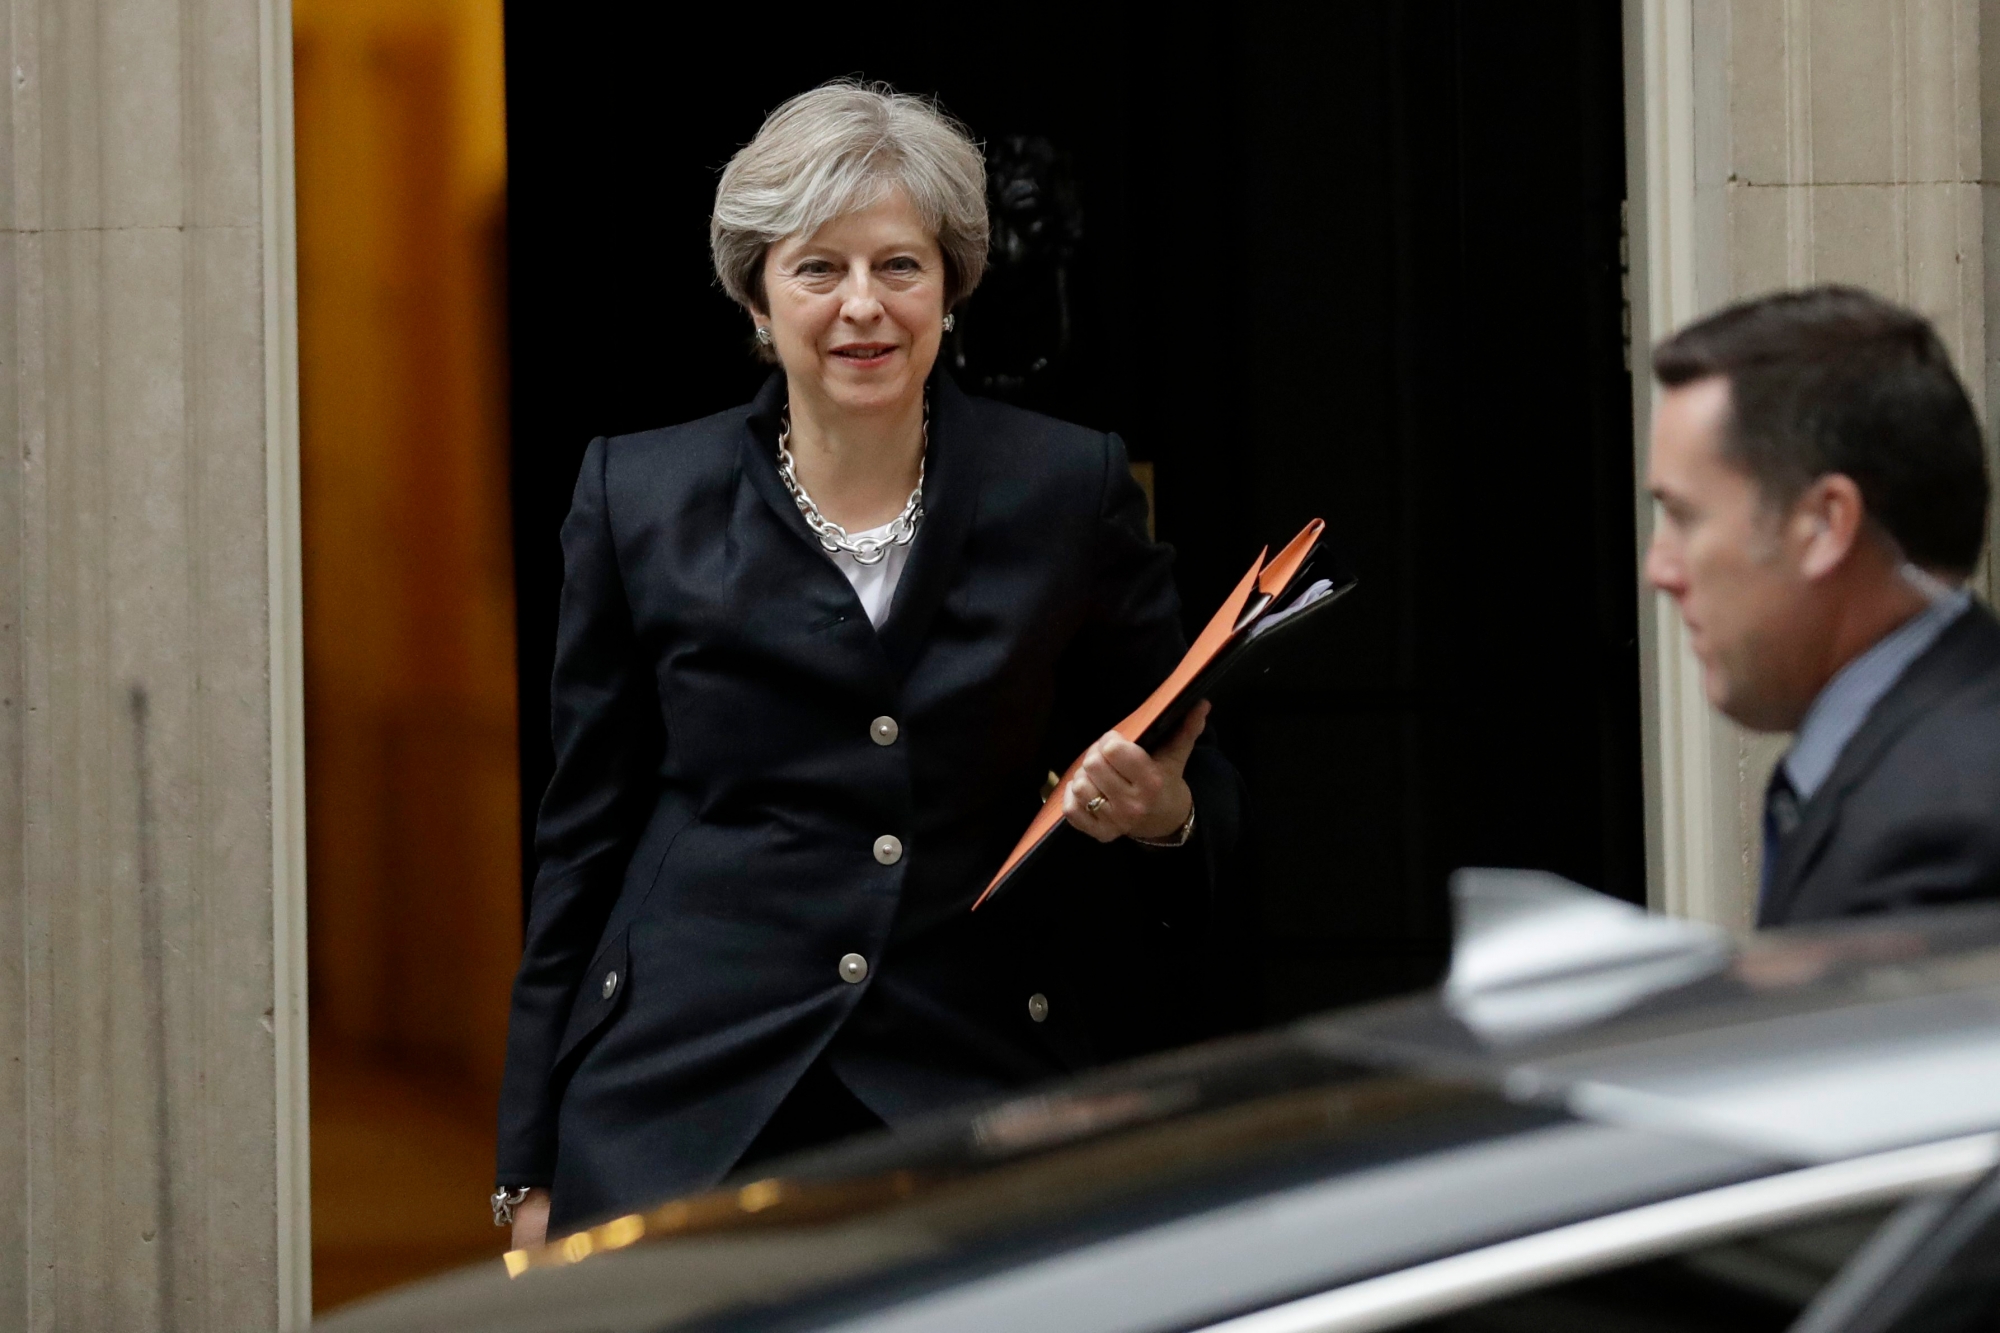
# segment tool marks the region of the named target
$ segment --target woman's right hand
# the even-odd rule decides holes
[[[533,1188],[513,1210],[514,1219],[511,1234],[511,1248],[517,1250],[537,1247],[545,1243],[550,1207],[550,1192],[545,1188]]]

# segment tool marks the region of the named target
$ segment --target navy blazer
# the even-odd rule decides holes
[[[1240,781],[1206,740],[1187,766],[1200,818],[1187,848],[1100,847],[1077,834],[1035,874],[973,915],[967,910],[1034,813],[1043,783],[1162,681],[1185,649],[1168,550],[1147,538],[1144,503],[1118,438],[962,394],[942,372],[933,377],[924,517],[883,627],[872,627],[848,581],[817,546],[774,469],[781,374],[749,405],[689,424],[591,443],[562,532],[565,567],[551,694],[556,767],[537,820],[538,869],[512,1009],[500,1118],[498,1180],[551,1186],[557,1228],[708,1186],[727,1173],[807,1067],[822,1055],[858,1099],[889,1122],[1078,1068],[1108,1051],[1169,1003],[1160,935],[1196,924],[1239,821]],[[876,853],[885,835],[900,843],[900,856]]]
[[[1883,694],[1841,753],[1831,774],[1801,809],[1800,824],[1782,846],[1759,915],[1759,926],[1772,926],[2000,896],[2000,624],[1985,606],[1975,601]]]

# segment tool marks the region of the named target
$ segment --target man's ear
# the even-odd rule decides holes
[[[1793,531],[1804,538],[1799,569],[1808,579],[1821,579],[1840,567],[1854,549],[1866,520],[1865,503],[1857,484],[1847,475],[1835,473],[1819,477],[1806,488],[1793,508]]]

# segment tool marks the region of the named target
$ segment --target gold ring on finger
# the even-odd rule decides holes
[[[1106,804],[1107,799],[1102,793],[1088,801],[1085,805],[1086,813],[1095,814]]]

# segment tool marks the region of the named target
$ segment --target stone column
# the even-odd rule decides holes
[[[1934,320],[1984,412],[2000,377],[1988,358],[1982,127],[1980,0],[1626,0],[1634,292],[1634,358],[1642,543],[1653,519],[1642,485],[1651,385],[1644,366],[1651,341],[1702,313],[1763,291],[1829,281],[1856,283],[1914,307]],[[1649,827],[1654,905],[1742,928],[1754,917],[1763,788],[1789,738],[1753,736],[1710,714],[1674,608],[1646,592]]]
[[[288,12],[281,0],[7,0],[0,39],[11,94],[0,102],[0,411],[10,448],[0,470],[0,1329],[250,1330],[300,1325],[308,1308],[296,488]]]

